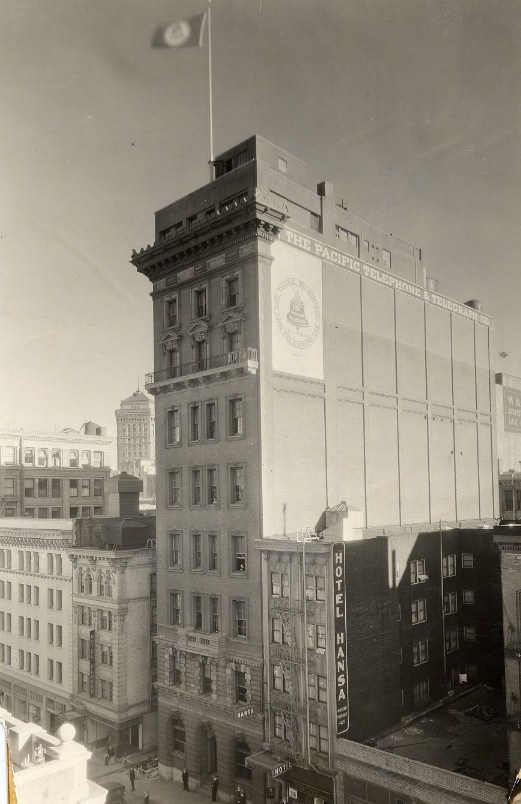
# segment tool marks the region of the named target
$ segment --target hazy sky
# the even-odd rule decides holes
[[[128,262],[132,251],[153,241],[153,211],[206,182],[208,174],[207,50],[153,50],[149,44],[156,25],[205,10],[201,0],[3,0],[0,33],[0,82],[2,118],[0,138],[0,209],[1,369],[0,424],[58,430],[91,419],[114,430],[114,408],[137,387],[137,376],[153,369],[150,286]],[[510,0],[212,0],[215,149],[218,153],[256,132],[307,161],[310,187],[326,178],[353,213],[422,247],[428,274],[439,278],[441,292],[462,301],[478,297],[495,320],[495,369],[521,376],[521,228],[521,3]]]

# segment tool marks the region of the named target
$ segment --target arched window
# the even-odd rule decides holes
[[[174,717],[172,720],[172,751],[185,754],[185,729],[183,721],[179,717]]]
[[[100,570],[97,575],[97,595],[100,597],[105,597],[105,578],[102,572]]]
[[[90,595],[92,594],[92,577],[91,573],[88,569],[85,574],[85,588],[84,590],[85,594]]]
[[[105,578],[105,596],[108,597],[112,597],[112,576],[110,572],[107,572]]]
[[[77,585],[78,591],[81,595],[85,593],[85,578],[84,574],[83,569],[79,569],[77,576]]]

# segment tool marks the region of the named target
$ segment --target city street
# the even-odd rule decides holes
[[[135,779],[135,791],[131,792],[128,772],[128,768],[123,766],[122,760],[118,760],[113,764],[105,767],[104,760],[104,749],[95,751],[88,765],[88,777],[100,784],[110,781],[122,782],[125,786],[125,796],[126,804],[142,804],[147,789],[150,796],[150,804],[209,804],[211,800],[210,787],[187,792],[183,791],[181,782],[164,780],[159,778],[144,779]],[[224,799],[218,795],[218,801]]]

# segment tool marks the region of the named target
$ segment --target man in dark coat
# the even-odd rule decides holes
[[[135,789],[135,771],[133,767],[131,767],[129,773],[129,778],[131,786],[131,790],[134,791]]]
[[[182,771],[183,790],[188,791],[189,789],[188,785],[189,779],[189,775],[187,770],[185,766]]]

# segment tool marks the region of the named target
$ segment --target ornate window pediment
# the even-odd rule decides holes
[[[187,329],[187,333],[195,342],[199,342],[207,340],[210,328],[207,321],[197,320],[190,325]]]
[[[170,331],[164,333],[159,342],[162,346],[165,354],[170,351],[178,351],[180,347],[181,336],[177,333]]]
[[[221,318],[219,325],[223,330],[226,333],[240,332],[242,328],[242,324],[244,320],[244,316],[236,312],[226,312]]]

